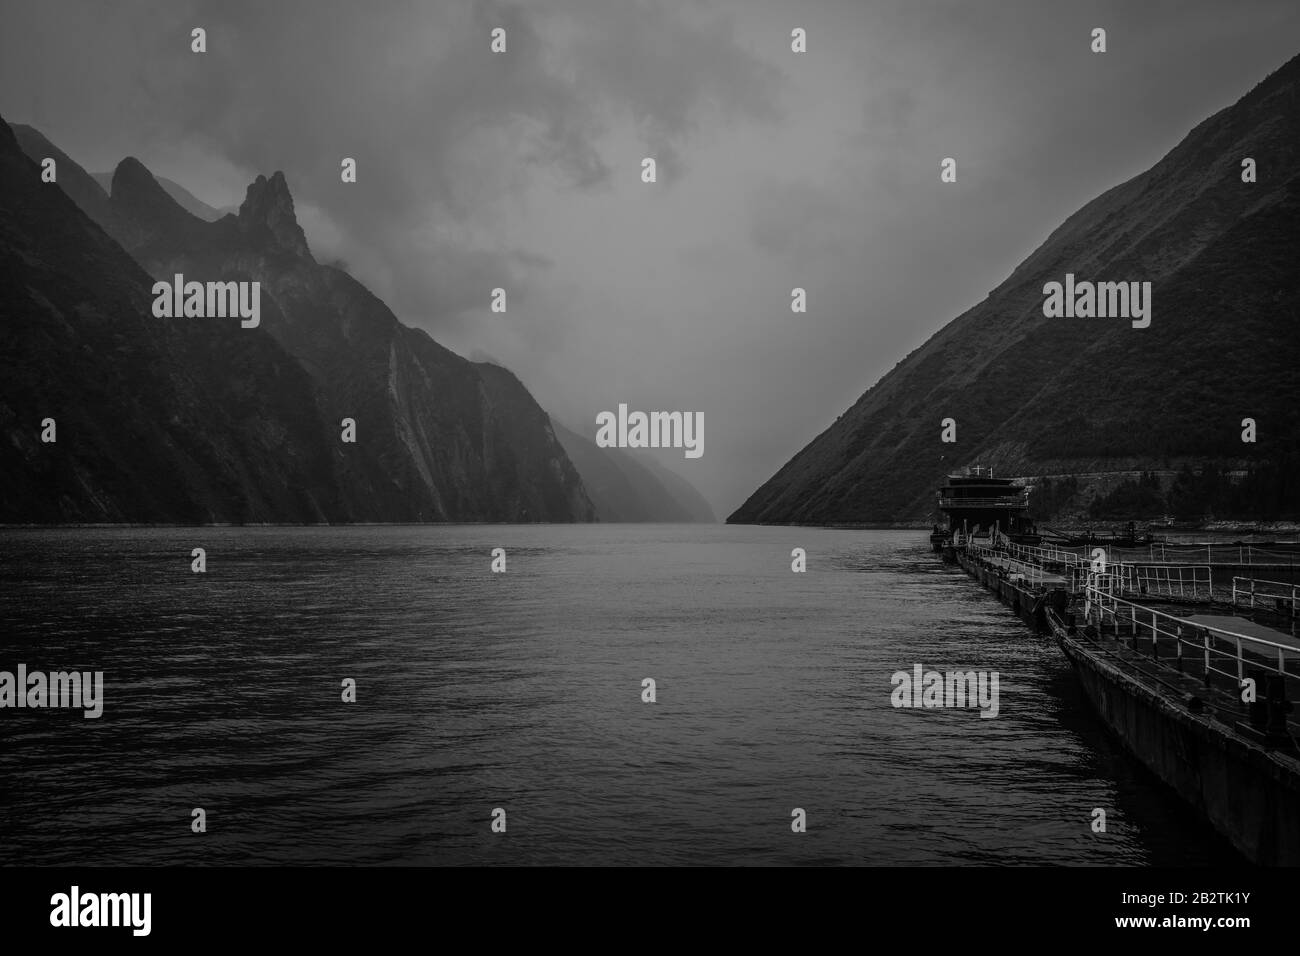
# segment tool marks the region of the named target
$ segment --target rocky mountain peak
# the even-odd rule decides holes
[[[281,251],[310,258],[310,251],[303,232],[296,219],[293,201],[284,174],[277,170],[270,178],[260,175],[249,186],[238,215],[239,228],[257,241],[269,244]]]
[[[187,227],[192,217],[163,188],[144,164],[134,157],[127,157],[118,164],[113,174],[110,189],[110,205],[114,211],[116,228],[136,230],[146,235],[154,236]]]

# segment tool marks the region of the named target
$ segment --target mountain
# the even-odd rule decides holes
[[[171,198],[186,211],[195,216],[206,221],[215,221],[233,210],[219,210],[203,202],[183,187],[171,180],[160,176],[155,176],[156,181]],[[111,188],[112,172],[90,174],[96,183],[107,192]],[[232,211],[237,213],[237,207]]]
[[[600,448],[591,440],[553,420],[555,434],[577,469],[594,504],[599,519],[604,522],[655,522],[672,523],[713,522],[715,518],[707,503],[686,480],[669,472],[649,455],[639,456],[622,448]]]
[[[70,192],[94,207],[100,200],[77,167],[60,159],[58,185],[40,182],[40,166],[23,153],[12,130],[0,119],[0,344],[0,501],[0,522],[182,522],[320,520],[337,508],[337,493],[330,480],[330,438],[315,414],[310,377],[265,333],[202,322],[162,320],[152,317],[151,277],[68,197]],[[54,443],[40,440],[46,418],[55,420]]]
[[[143,329],[130,363],[110,348],[93,348],[83,324],[74,324],[43,359],[52,371],[63,361],[86,367],[84,377],[62,378],[61,405],[69,414],[106,415],[143,430],[173,410],[165,398],[154,404],[145,382],[193,385],[198,374],[223,376],[225,384],[198,393],[214,420],[241,414],[223,447],[235,463],[255,451],[267,475],[248,467],[226,481],[224,503],[196,493],[194,507],[118,507],[120,486],[96,493],[101,519],[90,506],[43,510],[27,496],[16,496],[5,520],[514,521],[589,521],[595,514],[579,477],[551,430],[548,417],[510,372],[468,362],[397,320],[384,304],[345,272],[315,263],[296,217],[283,174],[252,183],[238,214],[209,223],[183,209],[138,161],[127,158],[115,169],[106,206],[84,183],[96,183],[69,159],[60,162],[60,186],[74,186],[72,202],[50,205],[64,194],[31,175],[31,159],[14,155],[6,182],[16,207],[29,207],[43,185],[42,208],[54,221],[77,220],[69,229],[123,273],[120,299],[101,304],[95,290],[108,283],[103,269],[72,277],[82,297],[14,337],[19,350],[35,347],[45,325],[56,325],[72,309],[111,311],[114,324]],[[153,319],[150,276],[170,281],[176,272],[196,281],[259,281],[262,322],[249,330],[228,319]],[[41,244],[43,279],[75,272],[82,252],[70,247],[62,252],[24,233],[23,241]],[[35,283],[24,273],[21,247],[8,258],[14,288],[26,288],[34,301],[63,291]],[[135,403],[128,406],[100,392],[94,409],[84,393],[98,386],[96,368],[120,381]],[[150,341],[177,338],[203,343],[187,352],[146,353]],[[197,441],[213,440],[201,415],[187,425]],[[355,419],[356,443],[341,442],[341,420]],[[254,437],[265,431],[268,447],[241,448],[243,434]],[[148,446],[117,453],[142,456],[138,469],[152,468]],[[176,496],[189,496],[191,482],[172,476]],[[29,403],[23,410],[21,431],[38,409]],[[6,310],[16,308],[21,328],[24,304],[5,301]],[[39,231],[38,215],[23,224]]]
[[[109,211],[109,198],[105,187],[33,127],[15,123],[10,129],[23,153],[39,164],[47,157],[56,160],[56,181],[61,189],[89,216],[97,222],[103,222],[111,215]]]
[[[739,523],[818,523],[923,520],[931,516],[936,485],[959,465],[979,463],[1007,476],[1106,474],[1155,468],[1245,471],[1272,490],[1257,497],[1279,513],[1300,513],[1296,435],[1300,433],[1300,269],[1300,63],[1297,56],[1235,103],[1200,124],[1150,170],[1104,193],[1067,219],[983,301],[950,323],[895,367],[762,486],[727,520]],[[1081,281],[1150,281],[1153,306],[1149,328],[1135,328],[1124,318],[1046,318],[1044,284],[1064,281],[1067,272]],[[941,443],[941,419],[956,419],[957,443]],[[1258,422],[1258,443],[1241,441],[1246,416]],[[1258,182],[1242,182],[1242,160],[1257,161]]]
[[[640,462],[664,488],[686,514],[686,521],[696,523],[715,523],[717,518],[710,504],[688,480],[660,463],[653,455],[648,454],[640,458]]]

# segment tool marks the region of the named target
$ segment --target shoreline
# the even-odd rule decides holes
[[[453,520],[418,522],[215,522],[195,523],[173,522],[64,522],[0,523],[0,531],[19,530],[117,529],[122,528],[156,529],[169,528],[333,528],[366,527],[548,526],[564,527],[587,526],[685,526],[782,527],[839,530],[866,530],[930,532],[936,523],[932,521],[903,521],[802,523],[796,522],[554,522]],[[1224,536],[1300,535],[1300,521],[1247,522],[1214,521],[1139,525],[1150,529],[1157,537],[1177,538],[1189,535]],[[1125,530],[1125,522],[1099,522],[1086,525],[1064,525],[1057,530],[1073,534],[1092,532],[1102,534]]]

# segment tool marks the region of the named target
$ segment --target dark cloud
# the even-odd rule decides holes
[[[216,207],[238,202],[253,176],[284,170],[309,239],[321,259],[340,259],[402,317],[454,348],[499,356],[560,419],[585,422],[624,400],[634,407],[703,411],[707,420],[705,458],[677,465],[724,515],[929,334],[981,298],[1078,205],[1155,162],[1195,124],[1232,101],[1300,48],[1300,9],[1284,0],[1242,0],[1228,13],[1220,2],[1009,0],[995,4],[904,0],[664,0],[387,0],[374,4],[325,0],[5,0],[0,30],[0,114],[35,125],[94,172],[132,154]],[[1106,25],[1112,51],[1101,58],[1087,52],[1088,30]],[[938,160],[957,157],[960,183],[941,189]],[[791,315],[789,289],[808,289],[810,312]],[[640,160],[656,157],[660,184],[640,184]],[[509,313],[489,313],[490,290],[508,288]],[[791,54],[791,27],[808,28],[809,52]],[[190,53],[192,27],[208,29],[208,54]],[[357,159],[358,183],[340,183],[339,160]],[[507,29],[508,53],[491,53],[489,32]]]
[[[737,43],[734,16],[703,13],[697,6],[691,16],[673,15],[664,4],[644,2],[611,3],[600,0],[573,4],[593,27],[574,44],[575,67],[587,86],[600,90],[615,104],[630,111],[646,147],[669,183],[681,176],[684,166],[680,148],[703,124],[740,118],[774,122],[781,118],[778,99],[782,70]]]

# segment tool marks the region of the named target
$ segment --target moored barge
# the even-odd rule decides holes
[[[1249,859],[1263,865],[1300,865],[1300,726],[1292,701],[1300,695],[1300,594],[1295,583],[1242,578],[1231,568],[1231,601],[1213,586],[1210,566],[1128,561],[1112,564],[1053,546],[1014,540],[1033,528],[1015,482],[977,473],[978,482],[951,479],[940,493],[940,504],[950,522],[940,544],[946,560],[953,560],[1040,634],[1051,634],[1073,667],[1094,710],[1122,745]]]

